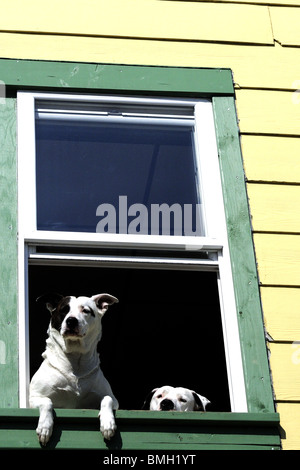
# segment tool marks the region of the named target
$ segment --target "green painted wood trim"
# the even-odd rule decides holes
[[[234,101],[234,93],[231,70],[225,69],[205,69],[114,65],[106,64],[86,64],[37,61],[10,60],[2,59],[0,63],[0,80],[5,83],[8,94],[18,89],[37,89],[62,91],[67,90],[97,91],[160,94],[169,95],[212,96],[216,121],[218,145],[220,150],[220,164],[226,208],[226,213],[238,311],[238,316],[241,338],[249,408],[250,412],[274,411],[273,399],[266,350],[255,261],[245,185]],[[0,276],[6,283],[1,296],[5,300],[2,307],[1,319],[5,325],[4,329],[8,346],[7,365],[6,373],[8,377],[7,382],[0,381],[5,392],[1,397],[6,406],[13,406],[17,401],[17,371],[16,278],[17,247],[16,242],[16,150],[15,101],[7,98],[0,118],[1,126],[1,145],[5,145],[6,152],[0,156],[10,162],[11,167],[3,165],[3,172],[6,183],[1,186],[2,200],[11,201],[10,209],[1,216],[3,227],[3,257],[4,263],[1,268]],[[8,234],[7,219],[11,228]]]
[[[17,179],[16,154],[16,100],[11,98],[0,98],[0,199],[1,203],[0,218],[0,330],[0,407],[13,407],[18,406],[18,329],[17,306],[17,192],[16,183]]]
[[[252,426],[259,427],[278,426],[280,421],[278,413],[247,413],[215,412],[186,412],[182,413],[174,412],[164,412],[137,410],[116,410],[116,418],[126,422],[136,422],[140,423],[147,422],[151,422],[161,424],[177,425],[180,423],[192,426],[221,424],[228,426],[237,425],[247,427]],[[12,422],[17,421],[35,421],[39,415],[39,410],[30,408],[14,408],[10,409],[4,408],[0,408],[0,422],[4,420]],[[98,410],[82,409],[57,409],[54,410],[56,418],[62,419],[66,422],[75,422],[78,420],[88,420],[97,418],[98,414]]]
[[[254,414],[242,413],[190,413],[135,411],[126,411],[120,410],[116,412],[116,418],[118,429],[115,437],[108,442],[104,441],[99,431],[98,410],[62,410],[56,409],[53,437],[47,446],[48,449],[66,449],[133,450],[144,449],[151,450],[175,450],[182,451],[186,450],[249,449],[280,449],[280,442],[278,433],[279,417],[277,413],[258,413]],[[22,409],[15,410],[0,410],[0,448],[19,448],[40,449],[35,432],[38,416],[38,410]]]
[[[215,95],[234,95],[231,69],[209,69],[170,67],[135,66],[123,65],[97,64],[38,61],[18,60],[0,59],[0,78],[8,87],[37,89],[68,88],[75,90],[95,90],[124,92],[170,94]]]
[[[247,399],[249,412],[274,412],[274,407],[273,395],[267,353],[259,289],[258,277],[254,250],[245,180],[235,106],[234,97],[215,97],[213,101],[221,172],[230,251],[233,275],[242,352],[247,393]]]

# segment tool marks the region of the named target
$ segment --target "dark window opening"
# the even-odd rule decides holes
[[[209,411],[231,411],[230,405],[216,272],[123,268],[40,266],[29,266],[29,277],[30,377],[36,371],[42,361],[41,355],[45,348],[50,315],[47,309],[37,305],[34,299],[48,291],[54,291],[66,295],[84,295],[89,296],[103,292],[107,292],[119,298],[119,303],[111,307],[103,318],[103,335],[99,346],[101,367],[119,401],[120,409],[141,409],[145,398],[152,389],[163,385],[180,386],[192,389],[208,398],[212,404]]]

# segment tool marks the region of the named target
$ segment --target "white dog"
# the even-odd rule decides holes
[[[193,391],[186,388],[178,387],[175,388],[167,385],[160,388],[156,388],[150,393],[145,402],[143,408],[146,408],[150,401],[150,410],[163,411],[206,411],[206,406],[210,404],[210,401],[205,397]]]
[[[45,302],[48,309],[51,313],[51,319],[48,331],[49,336],[46,342],[46,349],[42,356],[44,360],[40,367],[33,377],[30,386],[30,406],[41,410],[38,425],[36,430],[40,444],[45,445],[49,441],[53,428],[53,407],[64,408],[100,408],[100,429],[105,439],[109,439],[115,434],[116,426],[113,411],[118,409],[118,402],[114,396],[108,382],[101,371],[99,357],[96,349],[102,333],[101,320],[109,305],[119,301],[118,299],[108,294],[100,294],[89,297],[65,297],[55,294],[43,296],[36,300]]]

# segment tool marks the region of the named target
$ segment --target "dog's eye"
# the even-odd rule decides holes
[[[82,312],[86,314],[90,314],[93,317],[95,317],[95,313],[94,313],[93,309],[87,306],[86,306],[82,308]]]
[[[183,398],[180,398],[179,401],[185,403],[187,402],[187,400]]]
[[[67,305],[62,305],[59,310],[62,314],[66,314],[70,311],[70,307],[69,304],[65,304]]]
[[[159,395],[158,394],[156,398],[162,398],[162,394]]]

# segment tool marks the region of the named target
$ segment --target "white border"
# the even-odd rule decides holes
[[[232,276],[221,182],[215,133],[212,105],[209,100],[173,100],[124,97],[117,97],[21,92],[17,96],[18,114],[18,182],[19,266],[19,365],[20,407],[28,407],[29,360],[28,323],[28,262],[37,263],[86,263],[86,265],[111,263],[115,265],[138,265],[146,267],[154,266],[148,259],[136,258],[131,260],[97,256],[92,257],[73,255],[37,254],[31,247],[36,245],[77,246],[128,247],[133,246],[145,249],[193,251],[203,249],[217,253],[216,261],[168,258],[157,263],[161,268],[186,269],[209,269],[218,270],[220,276],[218,280],[229,388],[232,412],[247,412],[247,402],[238,328],[236,307]],[[204,211],[205,237],[173,237],[164,236],[82,233],[37,231],[36,226],[35,157],[35,103],[36,99],[47,100],[81,102],[93,102],[164,106],[194,107],[195,113],[195,125],[197,165]]]

